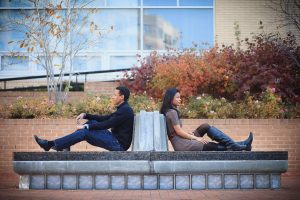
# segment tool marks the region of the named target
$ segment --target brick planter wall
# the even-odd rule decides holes
[[[84,85],[84,92],[69,92],[68,95],[68,101],[71,102],[75,100],[81,99],[90,94],[95,95],[112,95],[115,89],[119,84],[116,82],[86,82]],[[20,92],[12,91],[1,91],[0,94],[0,105],[6,105],[13,104],[17,99],[20,96],[26,99],[45,98],[47,98],[47,92],[32,92],[18,91]]]
[[[234,140],[244,140],[248,135],[251,130],[254,134],[253,151],[263,151],[284,150],[289,152],[289,164],[287,174],[300,174],[300,119],[280,120],[282,119],[217,119],[213,120],[203,119],[184,119],[183,122],[184,129],[191,131],[195,129],[200,124],[206,122],[217,127],[226,133],[228,133]],[[76,119],[0,119],[0,182],[12,176],[17,185],[17,175],[13,173],[12,164],[12,152],[17,151],[42,151],[37,145],[33,139],[34,134],[46,139],[51,139],[59,137],[74,131],[76,126]],[[92,146],[85,142],[82,142],[72,147],[72,151],[103,151],[103,149]],[[169,145],[171,151],[173,146]]]

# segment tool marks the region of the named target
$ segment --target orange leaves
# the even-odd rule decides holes
[[[181,95],[186,98],[195,95],[199,92],[207,92],[211,90],[211,86],[218,85],[222,85],[220,82],[224,81],[223,77],[226,71],[227,71],[222,62],[218,58],[215,54],[216,54],[216,49],[211,49],[210,52],[206,52],[201,54],[193,50],[186,50],[180,54],[174,53],[170,53],[162,58],[157,64],[154,70],[155,74],[151,82],[151,86],[153,90],[158,90],[161,94],[167,87],[176,87],[181,90]],[[214,88],[213,90],[218,91],[218,88]]]

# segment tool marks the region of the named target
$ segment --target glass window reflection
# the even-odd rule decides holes
[[[143,3],[144,6],[177,6],[177,0],[144,0]]]
[[[73,60],[73,67],[74,71],[92,71],[101,70],[101,57],[99,56],[76,56]]]
[[[207,48],[208,46],[213,44],[213,9],[145,9],[144,14],[144,50],[165,50],[171,48],[178,48],[180,49],[193,47],[196,43],[200,48]]]
[[[79,11],[82,19],[85,15],[89,17],[89,22],[83,26],[78,29],[72,30],[72,36],[78,35],[79,37],[73,39],[72,41],[75,46],[87,39],[94,39],[93,43],[88,46],[86,50],[92,51],[105,50],[139,50],[139,13],[138,9],[100,9],[96,12],[90,13],[89,14],[87,10],[83,11]],[[91,32],[91,24],[96,25]],[[76,21],[73,22],[76,23]]]
[[[110,69],[122,69],[131,67],[135,64],[136,64],[137,61],[136,56],[111,56],[110,61]]]
[[[179,3],[180,6],[213,6],[213,0],[180,0]]]
[[[1,71],[28,71],[29,69],[28,60],[29,62],[28,56],[2,56],[1,59]]]
[[[110,7],[120,7],[124,6],[125,7],[136,6],[140,6],[140,1],[138,0],[107,0],[107,6]]]
[[[90,7],[88,8],[97,7],[104,7],[105,5],[105,0],[92,0],[94,1],[88,0],[71,0],[70,3],[71,7],[76,7],[74,8],[79,7],[79,8],[84,7]]]
[[[30,1],[30,0],[0,0],[0,7],[32,7],[35,5],[31,2]]]
[[[20,41],[24,39],[25,38],[25,27],[24,29],[20,28],[24,31],[19,31],[20,27],[17,27],[15,24],[16,21],[21,19],[20,12],[20,10],[0,10],[0,51],[18,51],[22,50],[20,47],[20,43],[17,42]]]

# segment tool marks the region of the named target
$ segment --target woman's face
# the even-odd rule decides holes
[[[178,92],[177,92],[174,97],[172,101],[172,104],[176,107],[180,105],[181,103],[180,93]]]

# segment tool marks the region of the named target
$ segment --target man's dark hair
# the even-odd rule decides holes
[[[123,86],[119,86],[115,89],[118,90],[119,90],[119,94],[122,95],[124,95],[124,101],[127,101],[129,99],[130,93],[129,89],[127,87]]]

